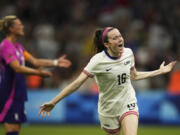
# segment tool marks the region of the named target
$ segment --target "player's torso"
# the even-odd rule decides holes
[[[13,97],[17,100],[26,101],[27,99],[26,87],[25,78],[24,74],[19,73],[15,73],[15,78],[16,82],[15,83],[16,88],[15,97]],[[14,47],[16,57],[20,65],[25,66],[24,50],[24,49],[21,44],[17,43],[16,43]]]
[[[9,64],[6,64],[5,60],[2,58],[1,57],[0,63],[1,67],[0,74],[0,91],[4,93],[4,98],[8,97],[8,96],[12,90],[14,84],[15,88],[15,96],[14,98],[19,100],[26,100],[27,98],[26,94],[25,77],[24,75],[20,73],[16,73],[10,66]],[[4,52],[7,49],[9,49],[13,50],[11,54],[8,56],[10,60],[12,56],[16,58],[17,59],[14,59],[18,61],[20,65],[25,65],[24,54],[24,48],[18,43],[14,45],[8,41],[7,40],[3,40],[5,41],[1,43],[0,48],[1,49],[0,52],[3,50]],[[5,47],[6,49],[4,49]],[[5,93],[6,91],[6,95]]]
[[[2,53],[6,51],[6,50],[8,51],[9,49],[13,51],[10,51],[13,53],[7,57],[9,57],[9,60],[12,56],[16,57],[16,61],[17,59],[21,65],[25,65],[24,53],[24,49],[21,44],[17,42],[17,43],[14,44],[9,41],[6,39],[5,39],[1,42],[0,47],[0,52],[2,52]],[[4,64],[6,63],[3,63],[3,59],[1,57],[0,60],[1,64]]]
[[[121,90],[128,85],[131,85],[130,78],[130,71],[132,63],[132,54],[129,53],[125,51],[119,59],[112,59],[108,57],[105,53],[101,55],[104,55],[104,57],[98,64],[96,68],[96,72],[95,79],[98,84],[100,92],[100,94],[103,93],[107,93],[105,92],[111,91],[112,93],[112,89],[116,89]]]
[[[134,90],[131,84],[130,77],[130,71],[132,66],[133,54],[128,52],[126,49],[119,59],[110,59],[105,53],[101,55],[104,55],[103,59],[99,62],[96,68],[96,72],[95,79],[98,85],[99,91],[99,112],[106,115],[115,115],[119,113],[119,109],[125,104],[123,103],[132,102],[136,102],[136,99]]]

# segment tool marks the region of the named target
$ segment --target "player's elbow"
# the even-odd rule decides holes
[[[10,63],[11,68],[17,73],[21,73],[21,65],[20,64],[16,62],[17,63]]]
[[[10,67],[17,73],[21,73],[22,69],[22,67],[19,63],[19,62],[15,60],[16,61],[12,61],[10,64]]]
[[[77,89],[86,81],[87,77],[86,75],[84,79],[81,75],[80,77],[77,78],[74,82]]]
[[[71,87],[75,90],[77,90],[81,85],[80,81],[76,80],[73,82],[72,81]]]

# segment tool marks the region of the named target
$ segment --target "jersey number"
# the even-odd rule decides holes
[[[121,75],[116,76],[118,77],[118,85],[120,85],[126,82],[126,73],[124,73]]]

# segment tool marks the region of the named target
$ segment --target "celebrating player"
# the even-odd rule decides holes
[[[15,16],[5,16],[4,18],[0,20],[0,37],[4,36],[2,41],[0,45],[0,123],[3,123],[5,127],[6,133],[6,135],[18,135],[20,130],[21,123],[26,121],[26,119],[24,107],[24,103],[27,99],[25,80],[24,74],[29,75],[38,75],[43,77],[47,77],[51,76],[51,72],[43,70],[42,68],[36,69],[30,68],[25,66],[25,61],[29,62],[30,63],[34,66],[36,67],[53,66],[65,67],[66,68],[70,66],[71,62],[65,58],[66,56],[65,55],[56,60],[50,60],[38,59],[34,57],[23,48],[21,44],[17,42],[18,38],[24,35],[24,27],[20,19],[19,19]]]
[[[136,135],[138,126],[138,109],[136,95],[134,90],[131,84],[131,80],[138,80],[147,78],[167,73],[171,71],[176,62],[174,61],[165,66],[163,61],[158,70],[147,72],[140,72],[136,71],[133,53],[131,49],[124,47],[124,40],[120,32],[117,28],[109,27],[104,29],[100,29],[96,30],[94,38],[94,44],[97,50],[97,54],[93,56],[78,78],[65,88],[53,99],[49,102],[42,105],[39,113],[42,117],[46,117],[47,113],[49,113],[53,109],[55,105],[65,97],[72,93],[76,90],[90,77],[94,77],[99,89],[99,94],[98,109],[99,117],[102,129],[104,129],[108,135],[120,135],[120,129],[122,128],[125,134],[126,135]]]

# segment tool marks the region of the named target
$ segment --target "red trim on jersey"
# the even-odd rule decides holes
[[[88,72],[89,71],[84,70],[81,72],[84,72],[88,77],[93,78],[93,75]]]
[[[138,113],[135,111],[129,111],[125,113],[121,116],[120,121],[121,123],[123,119],[127,116],[133,114],[137,116],[138,116]]]

